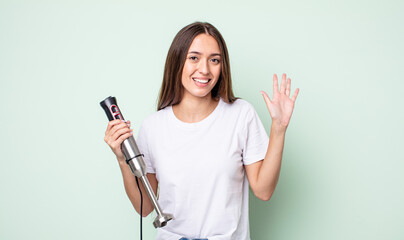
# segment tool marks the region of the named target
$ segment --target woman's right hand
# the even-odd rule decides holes
[[[108,144],[116,156],[119,162],[121,162],[125,161],[125,157],[122,152],[121,147],[122,142],[129,137],[133,135],[133,130],[130,129],[130,121],[123,122],[125,121],[118,119],[117,120],[113,120],[108,123],[107,129],[105,133],[104,141]]]

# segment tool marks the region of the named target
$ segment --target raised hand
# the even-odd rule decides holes
[[[278,84],[278,79],[276,74],[274,74],[273,79],[273,99],[271,100],[265,91],[261,91],[272,119],[272,126],[277,128],[286,130],[287,127],[290,121],[291,116],[293,111],[295,102],[299,92],[299,88],[296,89],[292,97],[290,98],[291,83],[291,79],[289,77],[286,81],[286,74],[283,74],[282,77],[280,90]]]

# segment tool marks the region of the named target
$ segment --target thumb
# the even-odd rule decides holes
[[[269,106],[272,102],[266,92],[262,91],[261,92],[261,93],[265,101],[268,108],[269,110]]]

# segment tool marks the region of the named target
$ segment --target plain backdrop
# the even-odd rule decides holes
[[[403,1],[348,1],[287,0],[283,1],[123,1],[91,0],[69,1],[0,1],[0,127],[0,239],[8,240],[23,239],[42,240],[59,239],[139,239],[139,219],[125,193],[119,168],[113,154],[103,140],[107,119],[98,103],[109,95],[116,96],[125,118],[134,122],[135,136],[143,119],[155,110],[167,51],[176,33],[184,26],[195,21],[207,21],[216,26],[225,38],[228,46],[235,94],[253,104],[268,132],[271,120],[259,90],[266,90],[272,97],[272,75],[286,73],[291,77],[293,90],[298,86],[300,91],[286,138],[281,174],[276,191],[269,202],[262,202],[250,193],[250,227],[252,240],[404,239],[404,211],[403,96],[404,54]],[[153,214],[144,219],[144,239],[154,239]]]

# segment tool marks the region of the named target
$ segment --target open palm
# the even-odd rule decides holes
[[[282,77],[280,89],[278,85],[278,79],[276,74],[274,74],[273,79],[273,96],[272,101],[269,97],[264,91],[261,91],[272,119],[272,124],[274,124],[278,127],[285,128],[288,126],[294,107],[294,105],[299,91],[298,87],[295,91],[292,97],[290,98],[291,83],[291,79],[289,77],[286,81],[286,74],[283,74]]]

